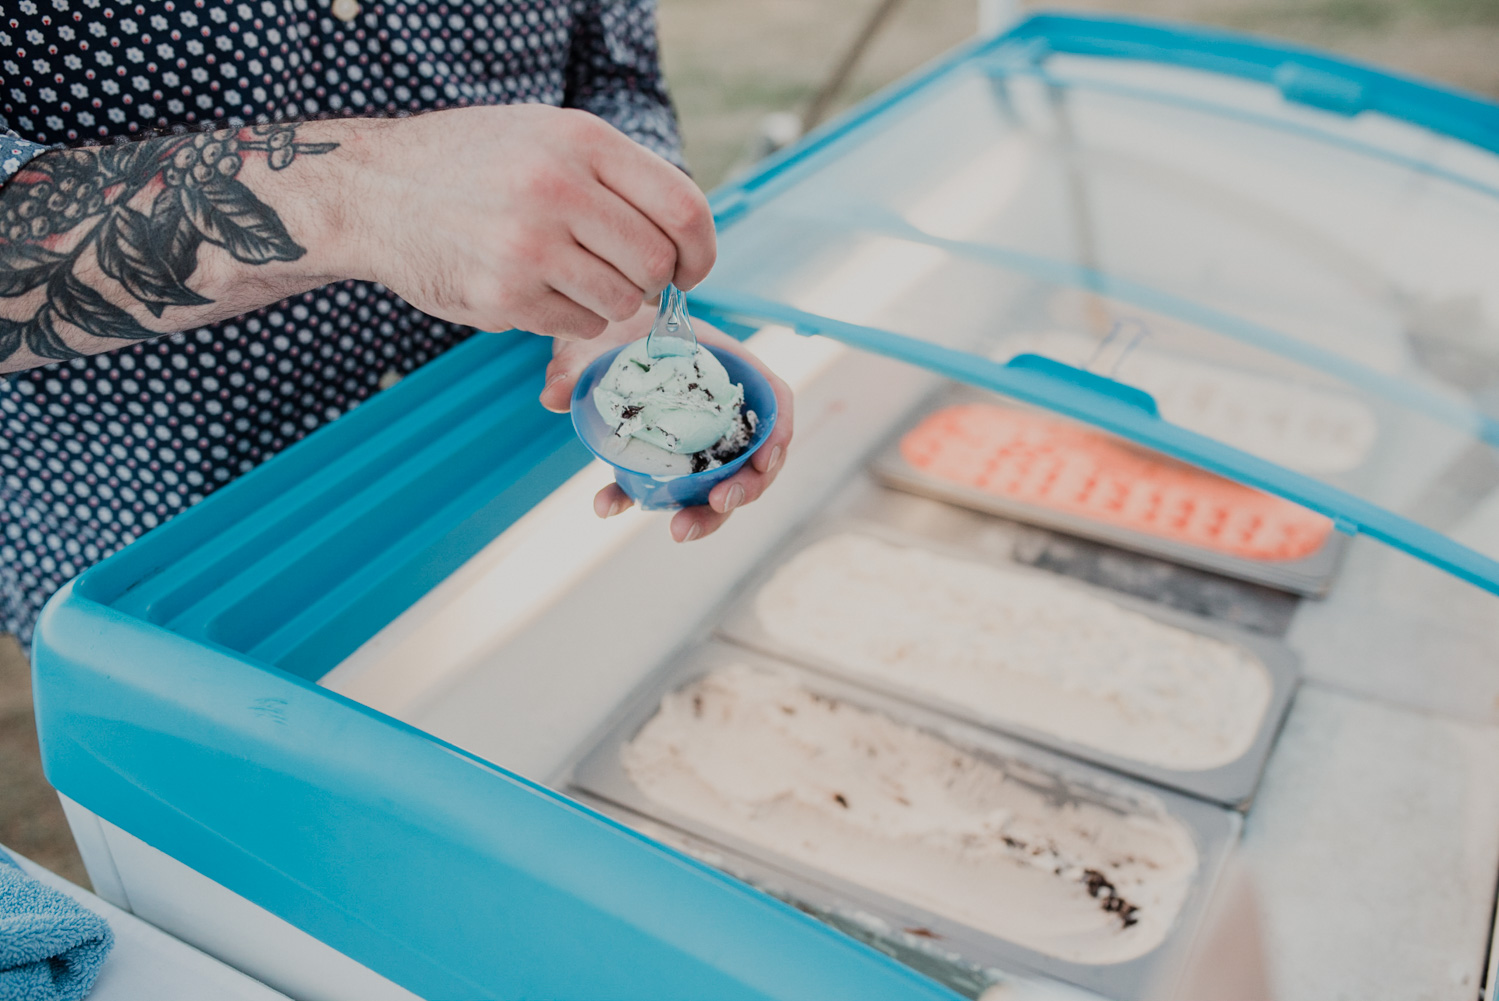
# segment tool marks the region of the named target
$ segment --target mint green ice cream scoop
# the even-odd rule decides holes
[[[677,454],[696,453],[715,445],[736,426],[744,400],[743,387],[732,382],[723,366],[713,354],[700,346],[691,354],[650,357],[645,338],[624,347],[592,395],[595,407],[620,438],[631,437]]]

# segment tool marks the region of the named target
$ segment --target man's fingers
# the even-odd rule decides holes
[[[776,397],[777,405],[776,424],[765,441],[747,463],[747,467],[757,472],[769,475],[772,480],[780,468],[794,433],[794,397],[789,385],[768,369],[739,343],[710,327],[704,326],[699,331],[699,339],[717,349],[736,354],[753,364],[768,380]]]
[[[698,506],[680,510],[674,515],[670,523],[670,533],[675,542],[692,542],[712,534],[728,520],[729,514],[717,512],[706,506]]]
[[[571,224],[572,235],[582,247],[611,265],[642,291],[642,299],[657,296],[674,277],[677,263],[677,248],[671,239],[635,207],[608,188],[601,187],[591,210],[574,218]]]
[[[645,335],[655,312],[654,308],[641,304],[636,314],[626,321],[610,324],[602,335],[588,340],[554,340],[552,358],[546,370],[544,386],[540,394],[540,403],[553,412],[566,412],[570,406],[572,393],[578,376],[599,354]]]
[[[565,340],[588,340],[596,337],[608,327],[608,321],[555,289],[547,289],[529,304],[523,315],[515,317],[512,322],[516,326],[531,332]]]
[[[601,518],[608,518],[620,513],[632,506],[634,502],[617,484],[611,483],[599,491],[595,496],[593,503],[595,514]]]
[[[539,396],[539,401],[544,408],[555,413],[564,413],[570,410],[572,393],[579,372],[561,368],[555,359],[548,367],[544,386]]]
[[[549,276],[552,288],[593,314],[611,321],[621,321],[633,316],[640,309],[645,297],[645,291],[611,265],[581,246],[574,245],[557,254]]]
[[[706,197],[686,175],[663,159],[621,135],[620,142],[602,144],[593,162],[600,181],[645,216],[671,240],[677,250],[673,280],[679,287],[692,288],[707,276],[716,258],[716,240],[712,216]]]
[[[546,368],[544,385],[539,397],[540,404],[554,412],[567,412],[570,408],[572,394],[578,378],[587,365],[599,352],[592,350],[597,340],[603,340],[602,336],[592,341],[554,341],[553,357]],[[607,350],[610,345],[604,345],[602,350]]]
[[[758,472],[748,465],[742,468],[727,480],[715,486],[709,495],[708,506],[719,513],[728,514],[741,507],[757,500],[774,480],[775,472]]]
[[[784,465],[784,456],[791,437],[790,427],[782,428],[778,417],[777,426],[745,466],[727,480],[715,486],[709,495],[708,506],[719,513],[726,514],[758,499],[774,481]]]
[[[762,445],[750,459],[747,465],[762,474],[774,478],[784,462],[785,454],[793,435],[794,415],[794,405],[790,389],[778,378],[770,376],[777,399],[777,413],[776,424]]]

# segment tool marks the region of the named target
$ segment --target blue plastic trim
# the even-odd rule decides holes
[[[1005,364],[877,328],[842,322],[750,295],[701,286],[693,294],[693,312],[715,323],[719,316],[757,319],[786,325],[803,334],[816,334],[918,366],[951,379],[993,391],[1088,423],[1220,475],[1288,499],[1330,517],[1341,531],[1362,533],[1422,559],[1488,591],[1499,594],[1499,563],[1451,540],[1447,536],[1398,515],[1354,495],[1162,420],[1138,399],[1123,398],[1117,391],[1078,377],[1070,366],[1049,367]]]
[[[1074,367],[1045,356],[1022,352],[1004,363],[1009,368],[1033,372],[1057,383],[1072,385],[1080,391],[1102,397],[1110,398],[1140,411],[1150,417],[1159,417],[1158,405],[1152,396],[1143,390],[1085,370]]]
[[[956,1001],[958,997],[889,958],[761,893],[662,846],[544,787],[286,672],[190,640],[82,596],[74,582],[50,602],[38,626],[34,651],[37,717],[47,776],[54,786],[106,819],[422,997],[448,999],[548,999],[570,1001],[820,1001],[839,997],[921,1001]]]
[[[535,401],[551,346],[545,339],[514,332],[477,335],[333,423],[78,578],[81,593],[216,649],[238,652],[313,681],[323,675],[589,461],[566,416],[548,413]]]
[[[1369,94],[1362,83],[1297,63],[1283,63],[1272,73],[1272,82],[1288,100],[1351,117],[1369,107]]]
[[[1029,76],[1051,85],[1070,90],[1097,92],[1187,110],[1272,130],[1395,164],[1404,169],[1434,177],[1485,196],[1499,199],[1499,188],[1442,166],[1299,121],[1254,112],[1246,109],[1200,99],[1184,93],[1173,93],[1116,83],[1073,78],[1058,74],[1041,65],[1021,65],[1006,59],[989,71],[991,76]]]
[[[1015,42],[1036,41],[1053,52],[1154,62],[1256,80],[1277,88],[1289,99],[1344,115],[1373,110],[1499,154],[1499,105],[1477,95],[1409,77],[1305,47],[1222,30],[1131,19],[1045,14],[1026,19],[1000,40]]]

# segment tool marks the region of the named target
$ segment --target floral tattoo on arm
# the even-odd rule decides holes
[[[85,151],[59,151],[36,158],[0,191],[0,299],[28,296],[42,289],[36,310],[26,319],[0,318],[0,363],[24,349],[45,360],[64,360],[82,355],[62,335],[69,326],[96,337],[131,341],[158,336],[77,274],[78,266],[91,253],[100,270],[158,318],[167,306],[203,306],[213,302],[188,286],[204,242],[222,248],[236,260],[250,265],[299,260],[307,251],[292,239],[277,212],[237,179],[247,156],[264,155],[271,170],[286,170],[299,156],[330,153],[338,143],[298,141],[296,124],[268,124],[227,131],[197,133]]]

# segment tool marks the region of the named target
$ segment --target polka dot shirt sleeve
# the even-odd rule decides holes
[[[4,119],[0,119],[0,184],[4,184],[35,156],[47,151],[52,147],[23,139],[10,129],[5,127]]]
[[[660,67],[657,34],[655,0],[582,0],[575,30],[565,105],[595,113],[641,144],[685,169],[677,120]]]

